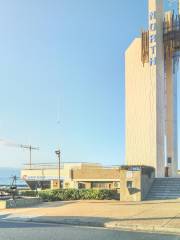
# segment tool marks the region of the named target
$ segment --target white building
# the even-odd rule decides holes
[[[126,165],[144,165],[155,167],[157,177],[165,177],[165,166],[168,166],[168,176],[176,176],[177,172],[177,163],[178,159],[177,152],[177,71],[180,46],[180,17],[170,12],[164,13],[163,6],[163,0],[149,0],[148,22],[149,30],[142,32],[142,36],[134,40],[126,51],[125,56],[125,84],[126,106],[125,104],[126,114],[125,118],[126,126]]]

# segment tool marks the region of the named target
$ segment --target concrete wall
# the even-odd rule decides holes
[[[167,159],[171,157],[172,163],[168,164],[169,170],[169,175],[172,176],[177,176],[178,160],[177,139],[177,131],[178,133],[177,126],[177,73],[178,65],[177,60],[174,56],[173,49],[171,45],[167,46],[166,45],[165,53],[166,51],[165,58],[165,69],[166,79],[165,77],[166,85],[166,116],[166,123],[167,155]],[[165,16],[165,21],[171,25],[172,17],[172,12],[167,12]]]
[[[125,170],[121,170],[120,173],[120,201],[126,202],[127,201],[141,201],[141,173],[140,171],[132,172]],[[133,187],[128,189],[127,186],[127,181],[132,181],[133,183]]]
[[[151,67],[151,74],[150,81],[154,82],[156,91],[156,159],[157,157],[156,164],[156,176],[159,177],[164,177],[165,175],[165,143],[164,139],[165,135],[165,86],[164,63],[164,55],[163,32],[163,25],[164,17],[163,4],[163,0],[149,0],[149,12],[154,11],[156,11],[155,29],[156,35],[156,65],[152,66]],[[153,35],[153,31],[150,30],[150,34],[152,33]],[[151,48],[151,43],[150,46]]]
[[[42,202],[43,201],[39,198],[25,198],[21,199],[16,199],[15,201],[13,200],[4,200],[0,201],[0,209],[13,208],[21,208],[33,206],[38,204]]]
[[[100,168],[97,167],[95,168],[84,167],[80,169],[74,169],[72,174],[73,178],[73,180],[81,180],[79,179],[85,180],[92,179],[103,180],[107,179],[108,180],[115,180],[119,179],[119,169]]]
[[[153,41],[149,38],[149,62],[144,64],[141,61],[141,38],[136,38],[128,48],[125,54],[125,89],[126,101],[125,106],[126,112],[125,116],[126,130],[126,164],[131,165],[143,165],[155,167],[157,177],[164,177],[165,157],[164,141],[165,131],[165,109],[164,104],[165,100],[164,83],[164,62],[163,39],[163,0],[149,0],[149,35],[156,35]],[[150,19],[150,13],[155,12],[155,18]],[[154,27],[151,27],[152,23]]]
[[[21,178],[26,180],[27,178],[27,180],[31,178],[33,179],[34,178],[38,177],[37,180],[44,177],[48,178],[49,176],[49,180],[51,177],[58,177],[59,172],[58,168],[54,169],[50,169],[43,168],[39,169],[25,169],[21,170]],[[60,170],[60,174],[62,179],[67,178],[65,179],[71,178],[71,170],[68,168],[64,168]]]
[[[125,112],[126,136],[126,165],[145,165],[152,166],[156,167],[156,107],[156,93],[154,83],[150,79],[150,68],[149,64],[145,63],[144,68],[141,59],[141,38],[136,38],[127,50],[125,56],[125,73],[126,77],[125,86],[125,93],[126,99],[125,106],[126,114]]]
[[[65,163],[63,168],[61,168],[60,175],[61,179],[61,183],[63,180],[63,188],[78,188],[78,183],[83,183],[86,189],[87,188],[91,188],[91,183],[94,182],[101,182],[106,183],[112,185],[112,188],[118,188],[114,185],[119,182],[119,168],[116,167],[112,168],[106,168],[98,164],[85,163],[75,164],[69,164]],[[36,182],[42,182],[43,184],[43,179],[49,182],[49,187],[51,187],[51,189],[55,189],[59,188],[58,173],[58,168],[55,169],[45,168],[34,169],[32,165],[32,169],[25,169],[21,171],[21,177],[31,185],[32,185],[32,183],[36,184]]]
[[[154,176],[149,177],[148,175],[143,174],[141,177],[141,200],[145,200],[147,195],[149,192],[151,188],[154,181]]]
[[[130,166],[131,167],[126,166],[123,170],[123,167],[120,171],[120,201],[125,201],[123,202],[132,201],[140,201],[145,200],[146,197],[151,188],[152,184],[153,183],[155,174],[154,169],[147,167],[135,167],[135,168]],[[127,183],[129,182],[132,182],[132,187],[128,187]],[[132,169],[139,168],[139,170],[131,170],[132,167]]]

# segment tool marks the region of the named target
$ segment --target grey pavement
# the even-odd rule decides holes
[[[115,229],[150,232],[165,233],[175,233],[180,235],[180,201],[161,201],[130,203],[122,203],[118,201],[91,201],[75,201],[63,202],[45,203],[31,208],[11,209],[4,210],[0,212],[0,220],[9,220],[42,223],[51,223],[72,225],[81,226],[104,227],[111,229]]]
[[[100,228],[80,227],[51,224],[47,224],[33,223],[28,222],[24,223],[22,222],[0,221],[0,240],[22,240],[26,239],[27,240],[93,240],[134,240],[180,240],[180,236],[172,235],[156,234],[150,233],[130,232],[111,230]]]

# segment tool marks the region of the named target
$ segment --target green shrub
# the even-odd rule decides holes
[[[57,190],[44,190],[39,192],[39,196],[45,201],[60,201],[77,200],[81,200],[79,199],[86,200],[106,200],[115,199],[116,193],[117,193],[116,190],[104,190],[86,189],[59,189]]]
[[[22,191],[24,190],[20,191],[20,195],[30,197],[35,197],[39,194],[38,193],[37,191],[29,190]]]
[[[91,189],[83,189],[79,190],[80,194],[80,198],[83,199],[89,200],[93,199],[98,200],[106,200],[104,199],[108,200],[113,199],[115,198],[116,190],[109,190],[103,189],[99,190]]]
[[[58,201],[59,200],[58,195],[58,194],[53,191],[55,190],[45,190],[37,192],[39,193],[39,197],[40,197],[45,201]]]

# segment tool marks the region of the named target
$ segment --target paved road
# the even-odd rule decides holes
[[[0,240],[93,240],[122,240],[176,240],[180,240],[180,236],[170,235],[149,234],[145,233],[132,233],[119,231],[96,228],[79,227],[60,225],[50,224],[28,223],[12,222],[4,221],[0,221]]]
[[[172,201],[169,200],[165,201],[139,202],[135,202],[123,203],[119,201],[104,201],[88,200],[84,201],[74,201],[56,202],[44,203],[33,207],[27,208],[8,209],[0,211],[0,220],[10,220],[19,218],[22,221],[28,219],[32,219],[36,222],[50,222],[75,224],[93,226],[104,226],[112,228],[113,227],[118,227],[122,229],[127,226],[131,229],[161,229],[162,232],[165,229],[171,233],[172,229],[176,229],[177,232],[180,232],[180,200]]]

